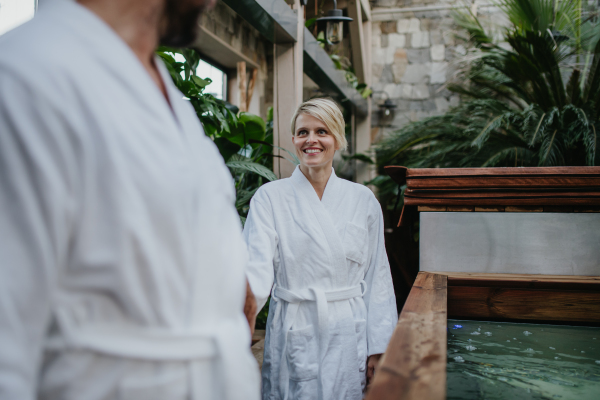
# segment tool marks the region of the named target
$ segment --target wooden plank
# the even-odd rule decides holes
[[[258,74],[258,69],[253,69],[251,76],[251,78],[248,84],[248,88],[247,99],[246,103],[248,108],[250,107],[251,102],[253,95],[254,89]]]
[[[475,212],[503,212],[505,211],[505,207],[501,206],[475,206]]]
[[[237,76],[239,99],[239,109],[241,112],[245,112],[248,110],[247,95],[247,90],[246,67],[246,63],[243,61],[237,63]]]
[[[447,209],[448,212],[473,212],[475,208],[474,206],[448,206]]]
[[[384,400],[393,399],[414,400],[418,399],[441,400],[446,398],[446,355],[447,339],[446,335],[447,317],[447,281],[445,276],[420,271],[414,284],[400,316],[398,323],[386,351],[383,356],[371,387],[366,396],[365,400]]]
[[[505,212],[543,212],[543,207],[535,206],[506,206],[505,208]]]
[[[573,212],[573,207],[571,206],[544,206],[543,208],[543,212],[556,213],[569,213]]]
[[[437,212],[446,211],[448,207],[444,206],[418,206],[418,211],[421,212]]]
[[[431,272],[437,274],[446,275],[448,278],[448,286],[475,286],[498,287],[523,288],[552,289],[578,290],[593,291],[600,291],[600,276],[583,276],[561,275],[518,274],[475,273],[459,272]]]
[[[355,74],[360,84],[361,83],[365,83],[367,70],[366,63],[367,59],[366,54],[366,47],[364,39],[362,13],[360,0],[349,0],[347,6],[348,16],[354,20],[349,22],[351,48],[352,46],[352,64],[355,70]]]
[[[593,324],[600,324],[600,292],[586,292],[559,290],[520,289],[488,287],[448,286],[448,318],[455,318],[516,321],[523,320],[529,321],[562,322]]]
[[[600,212],[600,207],[598,206],[576,206],[575,208],[574,206],[573,212],[580,213],[596,213]]]

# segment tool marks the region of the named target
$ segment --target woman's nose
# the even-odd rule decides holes
[[[316,136],[314,132],[309,132],[307,139],[307,143],[312,143],[316,142]]]

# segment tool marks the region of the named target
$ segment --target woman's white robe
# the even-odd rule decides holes
[[[297,167],[291,177],[264,185],[254,195],[244,230],[250,256],[248,275],[249,281],[261,309],[273,288],[268,319],[263,368],[263,399],[310,399],[343,400],[362,399],[365,381],[367,355],[384,353],[398,319],[391,275],[384,244],[383,219],[379,203],[367,187],[341,179],[332,172],[321,201],[301,170]]]
[[[259,399],[260,391],[258,369],[250,351],[250,333],[243,312],[247,255],[234,203],[234,183],[214,144],[204,134],[193,109],[173,84],[161,61],[157,60],[172,108],[128,46],[101,20],[74,1],[41,2],[40,11],[32,21],[0,38],[0,260],[0,399],[109,400]]]

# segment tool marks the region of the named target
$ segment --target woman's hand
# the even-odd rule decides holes
[[[247,282],[246,291],[246,295],[244,309],[244,313],[248,321],[251,333],[251,338],[254,334],[257,312],[258,312],[256,299],[251,289],[248,280]]]
[[[367,388],[369,387],[372,382],[375,375],[376,370],[378,367],[380,359],[382,355],[383,354],[374,354],[370,356],[369,355],[367,362]]]

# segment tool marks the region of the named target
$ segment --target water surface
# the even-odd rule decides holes
[[[465,400],[486,399],[510,400],[525,399],[549,399],[600,400],[600,328],[514,323],[506,323],[458,320],[448,320],[447,399]]]

